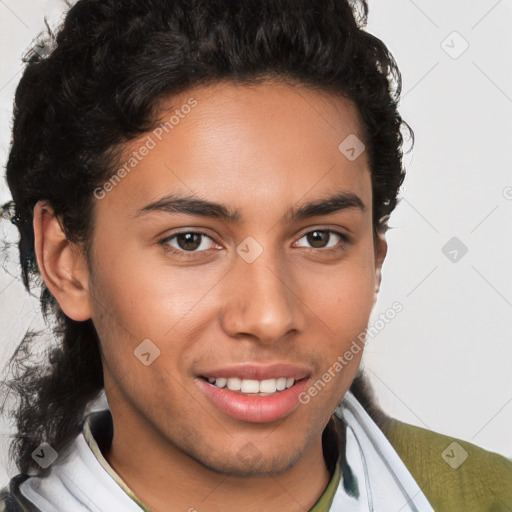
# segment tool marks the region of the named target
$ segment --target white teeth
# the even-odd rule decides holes
[[[293,386],[295,382],[295,378],[284,378],[268,379],[260,381],[251,379],[227,378],[208,378],[209,382],[217,387],[222,388],[226,387],[232,391],[238,391],[242,393],[253,394],[261,393],[270,394],[287,389]]]
[[[229,390],[236,391],[240,391],[241,389],[241,380],[237,378],[230,378],[228,379],[227,380],[227,386]]]
[[[223,378],[216,378],[218,379],[213,379],[213,381],[215,384],[217,386],[221,388],[225,387],[227,383],[227,379]]]
[[[267,379],[269,380],[264,380],[259,383],[259,391],[263,393],[275,393],[276,391],[276,379]]]
[[[287,379],[285,378],[279,378],[277,379],[276,380],[276,389],[279,391],[281,391],[285,389],[286,387]]]
[[[247,380],[243,379],[241,385],[241,389],[240,389],[242,393],[259,393],[260,391],[260,385],[259,381],[255,380]]]

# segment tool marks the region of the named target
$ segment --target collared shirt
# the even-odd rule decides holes
[[[309,512],[362,512],[398,510],[402,512],[429,512],[433,510],[417,484],[387,439],[349,390],[334,413],[346,427],[346,448],[344,457],[336,453],[336,462],[328,485]],[[142,511],[150,512],[150,508],[142,502],[103,457],[100,447],[111,441],[112,431],[112,419],[109,409],[89,414],[84,422],[82,431],[51,467],[48,475],[42,478],[35,476],[27,478],[18,485],[22,499],[34,505],[33,510],[37,512],[138,512]],[[16,509],[13,499],[12,511],[29,511],[27,507],[21,509],[21,499]],[[4,511],[11,512],[7,506]]]

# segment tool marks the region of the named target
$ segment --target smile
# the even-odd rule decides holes
[[[219,388],[226,388],[231,391],[238,392],[243,394],[264,396],[278,392],[280,392],[292,387],[295,383],[295,379],[291,377],[281,377],[262,380],[246,379],[241,379],[236,377],[226,378],[220,377],[216,378],[215,377],[207,379],[209,383]]]
[[[194,379],[199,386],[202,393],[215,410],[236,420],[249,423],[268,423],[292,414],[300,405],[299,396],[308,388],[311,378],[305,378],[298,380],[291,378],[273,378],[260,381],[251,379],[227,378],[215,378],[214,382],[209,382],[208,378],[203,377]],[[284,384],[284,389],[280,390],[278,386],[282,388]],[[222,388],[218,384],[223,384]]]

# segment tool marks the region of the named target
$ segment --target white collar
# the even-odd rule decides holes
[[[383,433],[349,390],[334,413],[346,424],[346,462],[357,486],[358,496],[353,496],[345,489],[343,473],[338,489],[334,497],[330,512],[387,512],[391,511],[410,512],[433,512],[433,509],[401,459]]]
[[[99,461],[88,444],[82,431],[75,439],[65,452],[59,455],[58,459],[51,467],[49,474],[44,477],[30,477],[20,485],[20,490],[23,495],[38,507],[41,512],[141,512],[141,508],[109,474]]]
[[[434,512],[426,498],[392,446],[352,393],[349,390],[334,413],[346,424],[346,457],[340,482],[329,512],[387,512],[391,511],[412,512]],[[30,477],[20,485],[20,491],[43,512],[140,512],[146,509],[103,458],[98,448],[95,455],[84,436],[89,434],[89,425],[87,421],[85,428],[59,457],[45,477]],[[349,478],[357,490],[354,494]]]

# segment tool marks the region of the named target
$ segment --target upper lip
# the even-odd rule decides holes
[[[249,364],[238,364],[200,372],[200,376],[207,378],[238,378],[242,380],[265,380],[284,377],[289,378],[293,378],[297,381],[310,376],[312,372],[309,368],[292,364],[285,363],[263,364]]]

